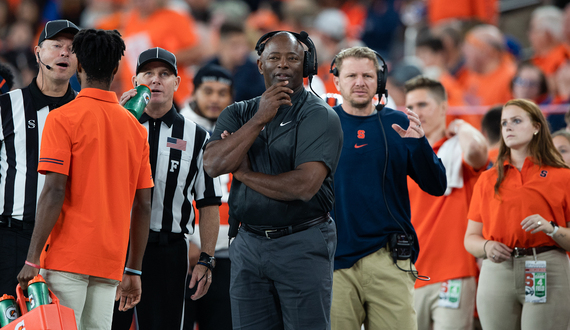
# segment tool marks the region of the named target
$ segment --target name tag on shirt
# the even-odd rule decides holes
[[[530,260],[525,262],[525,302],[538,303],[546,303],[547,291],[546,289],[547,285],[546,261],[534,261]]]
[[[440,307],[456,309],[459,308],[460,300],[462,285],[462,279],[452,279],[442,282],[441,284],[439,296],[438,306]]]

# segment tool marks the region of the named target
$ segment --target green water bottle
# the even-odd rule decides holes
[[[28,296],[30,304],[29,305],[29,311],[42,305],[45,305],[50,303],[49,291],[46,283],[42,276],[38,274],[38,275],[28,282]]]
[[[128,110],[138,119],[140,118],[143,113],[146,106],[150,100],[151,94],[150,87],[144,84],[141,84],[136,87],[137,93],[135,96],[130,99],[125,103],[124,107]]]
[[[3,327],[15,320],[20,316],[19,310],[14,297],[10,295],[4,294],[0,299],[0,327]]]

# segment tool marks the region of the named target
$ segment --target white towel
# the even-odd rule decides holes
[[[463,188],[464,184],[463,180],[462,165],[462,151],[460,145],[458,136],[456,135],[443,143],[438,152],[437,155],[441,160],[446,170],[447,188],[444,195],[448,196],[451,192],[453,188]]]

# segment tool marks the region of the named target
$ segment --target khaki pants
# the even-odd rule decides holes
[[[439,306],[439,295],[441,287],[441,282],[428,285],[415,290],[414,302],[414,306],[418,316],[418,330],[442,330],[446,329],[467,330],[471,330],[473,326],[474,311],[476,291],[475,277],[468,277],[462,279],[460,299],[458,308],[448,308]]]
[[[119,281],[115,280],[86,275],[52,270],[41,269],[40,273],[44,278],[48,286],[58,298],[61,304],[74,310],[76,320],[79,330],[107,330],[111,329],[112,318],[116,291]]]
[[[340,269],[333,272],[333,299],[331,313],[332,330],[360,330],[363,323],[366,330],[392,329],[405,330],[417,330],[416,315],[413,305],[414,287],[415,279],[412,274],[403,271],[397,268],[386,248],[382,248],[376,252],[361,259],[349,269]],[[414,269],[409,260],[400,260],[397,265],[405,270]]]
[[[525,330],[538,329],[560,330],[565,329],[570,329],[570,265],[566,253],[560,249],[539,253],[536,260],[545,260],[547,264],[546,287],[547,303],[525,303],[525,261],[534,259],[533,255],[520,258],[513,258],[500,264],[496,264],[488,260],[484,260],[480,275],[477,296],[477,306],[482,328],[486,330],[501,329],[521,329]]]

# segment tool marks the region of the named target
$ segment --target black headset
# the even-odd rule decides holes
[[[379,63],[381,63],[382,70],[377,71],[377,87],[376,94],[380,95],[384,94],[387,102],[388,94],[386,87],[387,75],[388,71],[387,69],[387,65],[385,61],[378,52],[374,51]],[[334,76],[338,77],[339,73],[337,68],[335,67],[335,63],[338,56],[337,54],[333,59],[331,63],[329,72],[333,74]]]
[[[287,32],[292,34],[298,41],[307,46],[308,51],[304,51],[303,72],[303,77],[311,77],[317,74],[318,70],[317,55],[316,49],[313,42],[309,37],[307,32],[301,30],[301,33],[297,33],[288,31],[274,31],[265,34],[259,39],[255,47],[258,55],[260,56],[264,50],[266,44],[272,37],[278,33],[283,32]]]

